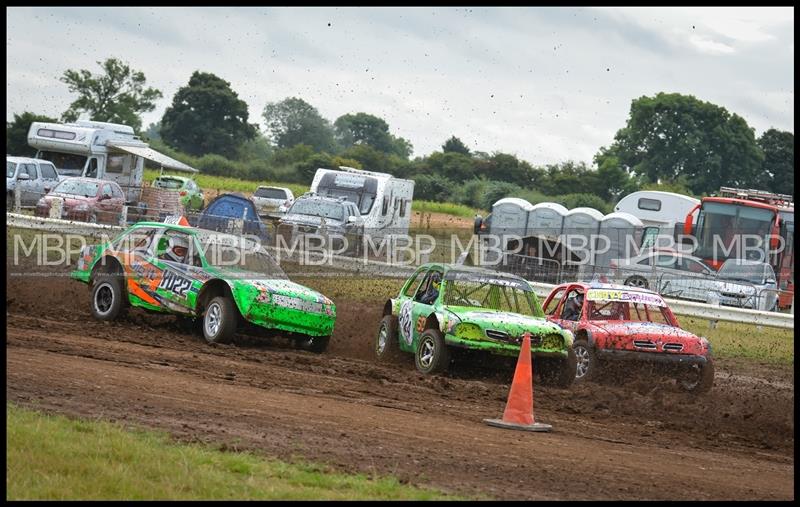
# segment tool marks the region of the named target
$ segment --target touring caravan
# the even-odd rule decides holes
[[[82,176],[114,181],[122,187],[126,194],[126,202],[130,204],[136,203],[140,200],[145,158],[164,168],[196,174],[197,170],[152,149],[135,135],[132,127],[119,124],[94,121],[78,121],[73,123],[57,123],[33,122],[28,133],[28,144],[37,150],[36,158],[47,160],[53,163],[61,176]]]
[[[699,199],[676,193],[646,190],[634,192],[622,198],[615,207],[613,211],[628,213],[641,220],[644,227],[643,240],[643,246],[656,245],[658,236],[668,238],[667,244],[671,243],[672,239],[685,219],[686,215],[700,203]]]
[[[338,170],[322,168],[317,169],[309,190],[321,196],[342,198],[356,204],[364,221],[364,229],[366,233],[379,238],[391,235],[407,234],[409,230],[414,186],[414,181],[395,178],[391,174],[361,170],[341,165]]]

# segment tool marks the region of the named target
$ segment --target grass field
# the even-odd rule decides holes
[[[220,193],[231,192],[253,193],[258,186],[272,186],[285,187],[290,189],[296,197],[303,194],[309,190],[308,186],[299,184],[264,181],[261,182],[242,180],[234,178],[198,174],[193,176],[194,181],[207,193],[212,190],[211,198],[215,196],[214,191],[220,191]],[[144,181],[150,183],[159,175],[159,171],[150,169],[146,169],[144,173]]]
[[[312,464],[293,464],[267,459],[248,453],[224,452],[205,446],[174,443],[166,434],[125,428],[116,424],[47,415],[7,404],[7,451],[6,500],[46,499],[50,500],[157,499],[187,500],[192,499],[283,499],[287,500],[320,499],[332,500],[401,499],[454,499],[444,493],[402,485],[393,477],[370,478],[362,475],[347,475],[331,472],[323,466]]]
[[[488,213],[484,210],[480,210],[459,204],[444,202],[445,203],[428,201],[414,200],[411,211],[425,213],[438,213],[473,219],[476,214],[480,214],[485,217]]]

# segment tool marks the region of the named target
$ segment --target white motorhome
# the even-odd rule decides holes
[[[317,170],[310,187],[310,191],[322,196],[343,198],[357,205],[364,221],[365,233],[378,237],[408,233],[410,222],[414,185],[414,181],[395,178],[389,174],[361,170],[341,165],[338,170],[321,168]]]
[[[197,170],[152,149],[135,135],[132,127],[120,124],[92,121],[78,121],[64,124],[55,123],[33,122],[28,133],[28,144],[37,150],[36,158],[47,160],[53,163],[61,176],[81,176],[109,180],[118,183],[126,193],[126,202],[137,203],[140,199],[145,159],[151,160],[164,168],[196,174]]]
[[[669,192],[645,190],[634,192],[622,198],[615,207],[614,211],[628,213],[636,217],[642,222],[644,229],[644,244],[654,244],[658,235],[673,239],[675,231],[675,226],[684,222],[687,215],[701,200],[688,196]]]

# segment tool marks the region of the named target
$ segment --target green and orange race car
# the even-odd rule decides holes
[[[230,341],[239,327],[246,323],[276,331],[295,340],[299,347],[319,353],[326,349],[335,324],[336,310],[334,303],[322,294],[291,281],[271,256],[255,242],[247,238],[185,226],[153,222],[140,222],[130,227],[114,240],[103,244],[84,247],[71,277],[89,285],[91,289],[91,310],[94,317],[101,320],[114,320],[130,305],[157,312],[172,313],[189,323],[201,320],[203,334],[208,343],[222,343]]]

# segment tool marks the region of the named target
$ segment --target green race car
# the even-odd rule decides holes
[[[530,333],[534,370],[539,373],[543,383],[567,388],[575,379],[576,361],[572,348],[573,338],[571,332],[547,321],[536,295],[527,281],[514,275],[458,265],[424,264],[405,282],[398,296],[387,301],[384,306],[383,316],[374,344],[374,351],[379,361],[387,361],[403,352],[414,353],[417,370],[426,374],[441,372],[448,369],[451,349],[455,347],[499,355],[518,356],[525,333]]]
[[[210,344],[230,341],[240,325],[249,324],[276,331],[295,340],[303,348],[316,352],[324,351],[332,334],[336,317],[335,305],[330,299],[306,287],[290,281],[272,257],[256,243],[243,237],[178,225],[150,222],[141,222],[130,227],[113,241],[84,248],[71,277],[88,284],[91,289],[91,311],[96,319],[113,320],[129,305],[153,311],[176,314],[186,324],[201,320],[203,335]]]
[[[181,204],[186,211],[199,211],[203,209],[205,202],[205,198],[202,190],[192,179],[185,177],[169,175],[163,175],[158,177],[153,181],[152,186],[158,188],[178,191]]]

